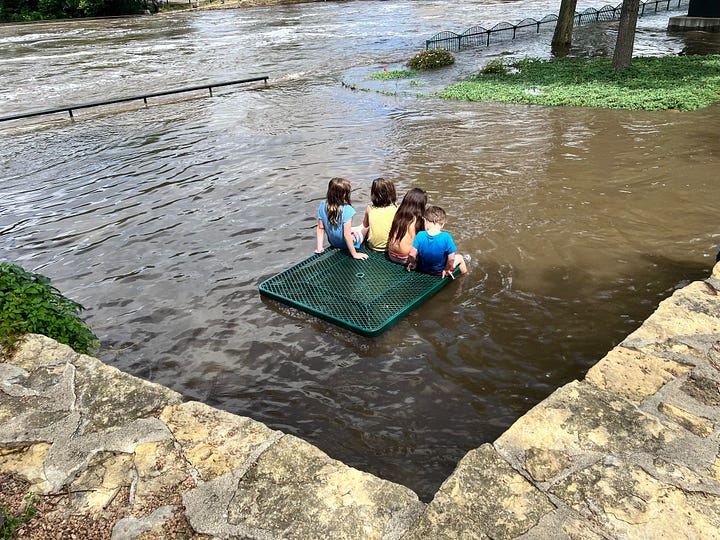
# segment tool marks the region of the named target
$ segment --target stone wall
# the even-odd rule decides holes
[[[708,280],[690,284],[661,303],[654,314],[588,372],[586,378],[563,386],[517,421],[498,440],[467,453],[428,505],[421,502],[412,490],[346,466],[298,438],[272,430],[260,423],[184,399],[173,391],[126,374],[42,336],[29,336],[0,366],[0,504],[20,512],[25,494],[33,492],[38,513],[20,532],[24,538],[254,538],[413,539],[518,538],[557,539],[612,538],[720,538],[720,263]]]

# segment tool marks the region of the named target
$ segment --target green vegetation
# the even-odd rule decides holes
[[[441,49],[432,49],[420,52],[408,61],[407,66],[414,70],[426,70],[439,68],[453,64],[455,60],[453,56],[449,51]]]
[[[0,5],[0,22],[17,22],[37,20],[85,17],[125,15],[142,13],[148,6],[152,9],[151,0],[109,0],[1,0]]]
[[[0,504],[0,540],[11,540],[16,538],[18,529],[33,518],[37,510],[34,505],[35,499],[34,494],[29,494],[25,499],[25,510],[17,515]]]
[[[440,96],[449,99],[484,101],[556,106],[576,106],[644,110],[695,110],[720,101],[720,55],[702,56],[642,57],[634,59],[630,67],[621,71],[613,71],[611,58],[559,58],[551,60],[525,59],[504,65],[507,69],[486,71],[466,81],[452,85],[440,92]]]
[[[486,64],[480,71],[481,74],[504,74],[509,72],[510,68],[506,64],[503,59],[493,59]]]
[[[399,69],[397,70],[391,70],[379,72],[375,72],[371,74],[371,79],[380,80],[387,80],[409,78],[417,76],[420,73],[416,70],[409,70]]]
[[[50,279],[41,275],[27,272],[19,266],[8,263],[0,263],[0,346],[11,346],[23,333],[35,333],[42,334],[64,344],[68,345],[78,352],[87,353],[99,344],[98,338],[77,315],[85,308],[79,304],[66,298],[55,288],[50,285]]]

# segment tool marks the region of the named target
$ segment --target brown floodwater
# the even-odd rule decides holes
[[[458,54],[455,67],[423,79],[417,88],[397,87],[397,95],[349,89],[351,85],[373,87],[369,73],[402,64],[437,30],[461,30],[480,22],[542,16],[555,10],[552,1],[484,2],[402,2],[317,3],[273,8],[189,13],[130,19],[0,26],[0,114],[268,74],[270,84],[217,90],[213,98],[197,95],[77,112],[73,121],[62,115],[0,125],[0,258],[48,276],[63,293],[88,307],[84,315],[102,341],[99,358],[128,372],[171,387],[186,396],[295,434],[351,465],[408,486],[428,500],[466,452],[494,439],[521,415],[560,386],[577,378],[636,327],[678,286],[709,275],[720,233],[716,224],[720,107],[693,112],[638,112],[446,102],[426,95],[497,56],[548,55],[549,35]],[[471,270],[379,338],[364,338],[258,296],[258,283],[313,253],[316,208],[332,175],[351,179],[355,208],[364,209],[373,177],[393,178],[400,193],[418,186],[449,213],[447,227],[462,252],[472,255]],[[715,36],[666,34],[667,15],[641,21],[636,50],[648,55],[720,50]],[[574,52],[601,52],[612,42],[613,24],[580,32]]]

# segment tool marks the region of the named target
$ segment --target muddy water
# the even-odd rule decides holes
[[[708,275],[720,235],[716,223],[720,108],[690,113],[647,113],[452,103],[426,98],[349,90],[340,83],[366,83],[370,73],[405,61],[437,30],[461,30],[474,24],[544,15],[556,9],[550,1],[509,3],[471,2],[322,3],[262,9],[191,13],[135,19],[0,27],[0,114],[266,74],[271,84],[217,91],[212,99],[198,95],[93,111],[0,126],[0,257],[51,277],[57,288],[87,306],[86,318],[104,342],[99,358],[124,370],[171,387],[187,396],[257,420],[301,437],[354,466],[409,486],[427,500],[467,450],[494,439],[523,413],[562,384],[583,376],[586,370],[640,323],[677,285]],[[471,270],[380,338],[364,339],[258,296],[259,282],[312,253],[314,216],[330,176],[351,178],[355,207],[365,208],[372,178],[381,174],[394,180],[400,193],[418,185],[449,212],[448,227],[461,250],[472,255]],[[499,55],[548,55],[548,37],[459,54],[455,68],[425,80],[424,92]],[[666,36],[666,17],[643,21],[637,47],[648,54],[671,54],[712,42],[697,36]],[[578,35],[578,49],[612,42],[612,25]]]

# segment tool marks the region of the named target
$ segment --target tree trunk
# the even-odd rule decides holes
[[[572,41],[572,35],[574,23],[574,18],[577,0],[562,0],[555,30],[551,46],[551,51],[554,56],[565,56],[569,53]]]
[[[632,57],[640,0],[623,0],[619,24],[618,34],[615,47],[612,66],[614,70],[623,70],[631,65]]]

